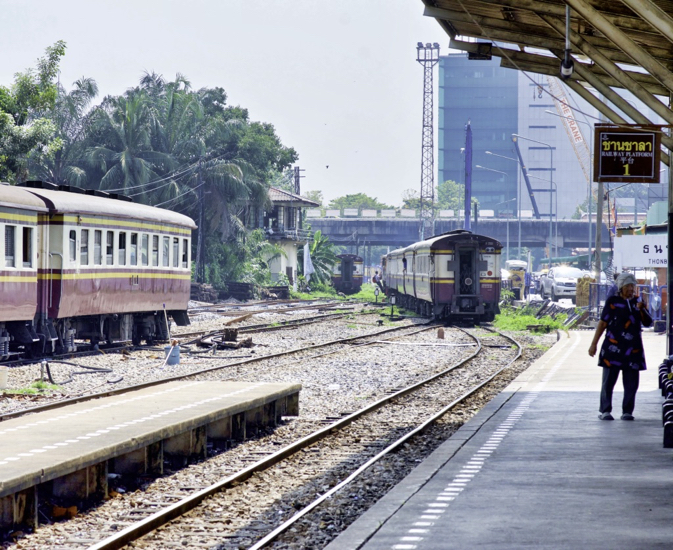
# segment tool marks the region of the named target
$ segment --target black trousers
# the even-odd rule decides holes
[[[600,413],[612,412],[612,401],[613,391],[620,373],[622,373],[622,379],[624,390],[624,395],[622,405],[622,414],[632,414],[634,410],[636,393],[639,386],[639,371],[629,368],[622,370],[615,368],[603,367],[602,384],[600,398]]]

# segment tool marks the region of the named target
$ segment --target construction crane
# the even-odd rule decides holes
[[[566,131],[579,162],[581,168],[587,183],[587,188],[589,201],[588,206],[588,224],[589,228],[588,237],[588,253],[590,258],[592,242],[592,227],[591,210],[593,191],[591,176],[591,164],[592,164],[590,148],[586,140],[583,136],[578,123],[570,106],[563,87],[560,81],[556,77],[547,76],[549,86],[549,90],[553,98],[558,115],[563,121]],[[596,247],[599,248],[600,239],[600,235],[597,235]]]
[[[558,115],[563,119],[564,126],[579,162],[588,186],[589,191],[591,192],[591,152],[588,144],[583,136],[578,123],[575,119],[574,114],[568,102],[566,94],[560,81],[556,77],[547,76],[550,91],[554,101]]]

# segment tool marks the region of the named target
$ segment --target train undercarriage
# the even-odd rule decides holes
[[[480,295],[454,295],[450,303],[440,303],[436,304],[404,294],[394,293],[396,300],[396,305],[405,309],[412,311],[424,317],[456,323],[473,325],[482,322],[492,322],[499,311],[496,303],[495,310],[492,304],[485,302]]]
[[[109,314],[85,316],[61,319],[38,319],[34,321],[11,321],[0,323],[0,360],[4,361],[14,357],[39,358],[55,354],[72,353],[83,347],[94,348],[101,344],[110,344],[130,341],[134,345],[141,345],[143,341],[148,345],[160,342],[167,342],[169,338],[169,324],[171,317],[179,327],[189,325],[189,319],[186,311],[177,310],[167,312],[161,311],[118,314]]]

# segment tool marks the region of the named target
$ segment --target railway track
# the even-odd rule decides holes
[[[381,329],[369,334],[329,341],[302,347],[294,348],[286,351],[256,356],[228,362],[222,365],[210,366],[203,368],[198,368],[187,373],[174,376],[161,376],[151,381],[138,384],[134,384],[109,390],[70,397],[41,405],[6,413],[0,414],[0,422],[27,414],[50,410],[71,404],[84,402],[94,399],[121,394],[173,381],[185,380],[198,377],[205,374],[212,375],[224,370],[275,359],[312,354],[316,350],[327,348],[329,349],[320,353],[322,355],[337,353],[345,347],[354,344],[359,340],[371,338],[400,331],[415,331],[414,326],[406,325]],[[223,360],[227,358],[223,356],[217,358]]]
[[[301,522],[311,525],[320,520],[308,517],[317,513],[322,504],[399,449],[421,436],[429,426],[479,392],[521,356],[521,346],[510,338],[491,333],[488,338],[472,335],[474,346],[466,346],[464,342],[456,346],[475,350],[454,363],[409,386],[389,390],[388,394],[355,412],[338,419],[329,419],[326,425],[274,452],[257,451],[253,462],[207,486],[201,486],[190,495],[179,500],[174,493],[171,499],[160,499],[133,514],[147,516],[107,538],[90,546],[91,549],[119,548],[135,540],[134,547],[145,548],[193,547],[219,543],[221,548],[262,548],[290,532]],[[245,495],[253,495],[270,507],[261,517],[247,506]],[[228,520],[213,512],[227,510]],[[283,496],[277,499],[280,477]],[[275,480],[276,490],[269,489],[269,480]],[[378,340],[362,346],[382,346]],[[489,372],[473,372],[467,367],[477,364],[473,370]],[[171,521],[170,526],[159,528]]]

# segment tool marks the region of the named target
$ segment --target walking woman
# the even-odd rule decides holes
[[[646,364],[641,334],[641,326],[651,327],[652,319],[647,310],[646,304],[639,298],[635,296],[636,280],[633,274],[624,271],[617,278],[617,294],[608,298],[605,304],[588,352],[591,357],[595,356],[598,343],[604,331],[606,335],[599,354],[598,365],[603,368],[599,419],[604,420],[614,420],[611,414],[613,391],[621,370],[624,389],[621,420],[634,420],[633,413],[639,382],[639,372],[646,369]]]

